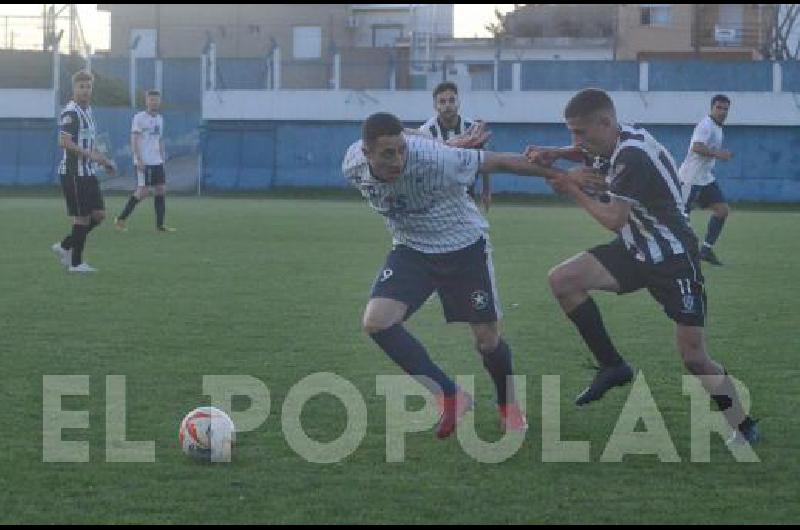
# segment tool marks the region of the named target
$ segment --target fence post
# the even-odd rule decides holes
[[[645,61],[639,63],[639,92],[649,92],[649,63]]]
[[[333,71],[334,79],[334,84],[333,88],[337,91],[341,89],[341,54],[337,52],[334,56],[334,73]]]
[[[773,93],[778,93],[782,92],[782,66],[780,62],[776,61],[772,63],[772,73],[773,87],[772,89]]]
[[[280,47],[276,47],[273,54],[273,61],[274,81],[273,90],[280,90],[281,86],[281,51]]]

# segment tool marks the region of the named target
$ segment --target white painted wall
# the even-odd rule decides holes
[[[392,112],[405,121],[425,121],[432,114],[431,95],[426,91],[393,91],[383,90],[361,91],[287,91],[219,90],[203,94],[203,118],[207,120],[275,120],[298,121],[362,121],[372,113],[381,111]],[[493,123],[563,123],[562,110],[574,91],[508,92],[481,91],[462,93],[462,112],[466,115]],[[694,124],[706,114],[710,100],[716,93],[708,92],[611,92],[621,120],[647,124]],[[790,93],[757,92],[739,92],[730,94],[733,104],[727,125],[800,126],[800,104]]]
[[[53,89],[0,89],[0,118],[56,118],[56,97]]]

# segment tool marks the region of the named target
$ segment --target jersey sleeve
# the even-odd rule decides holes
[[[72,137],[73,141],[77,141],[79,133],[80,121],[76,112],[72,111],[64,111],[60,117],[59,130],[60,134],[68,135]]]
[[[632,203],[642,202],[647,192],[647,184],[650,163],[648,155],[642,150],[634,147],[626,147],[618,154],[611,169],[612,178],[609,184],[609,195],[616,198]]]
[[[141,117],[141,115],[137,113],[133,118],[131,128],[131,133],[141,134],[142,130]]]
[[[484,156],[483,151],[474,149],[465,149],[449,147],[443,144],[437,144],[438,157],[440,161],[440,170],[445,181],[450,181],[462,185],[471,185],[477,176],[479,170]]]
[[[368,172],[368,162],[362,150],[362,141],[359,140],[350,146],[346,152],[342,165],[342,173],[350,185],[357,187]]]
[[[691,144],[698,143],[702,143],[708,146],[711,139],[712,134],[712,130],[708,123],[704,120],[697,125],[694,130],[691,140]]]

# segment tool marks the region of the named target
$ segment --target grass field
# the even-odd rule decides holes
[[[550,296],[545,275],[553,264],[610,237],[578,209],[564,206],[497,206],[490,215],[500,295],[506,312],[504,333],[514,351],[516,372],[527,375],[530,430],[520,452],[500,465],[479,464],[466,455],[455,439],[439,443],[430,431],[407,435],[405,463],[385,463],[385,401],[375,393],[375,375],[399,372],[360,330],[360,317],[372,280],[390,244],[382,220],[355,201],[206,198],[175,198],[168,201],[168,222],[180,232],[162,235],[154,233],[152,201],[141,204],[132,217],[128,234],[116,233],[109,222],[91,234],[86,257],[101,272],[89,277],[68,276],[48,250],[69,228],[60,197],[19,197],[0,201],[2,406],[0,410],[0,522],[177,522],[460,522],[796,522],[800,517],[800,423],[795,415],[800,377],[797,305],[800,291],[796,270],[800,257],[800,212],[733,211],[717,250],[727,267],[705,270],[710,303],[709,342],[712,353],[749,387],[765,438],[757,448],[761,463],[736,463],[718,436],[712,440],[711,463],[689,462],[689,399],[681,393],[681,366],[673,345],[673,326],[647,294],[596,296],[617,346],[646,377],[682,462],[661,464],[654,456],[630,455],[621,463],[598,462],[629,389],[616,390],[595,406],[577,410],[571,400],[591,377],[582,343]],[[281,434],[280,409],[289,387],[314,372],[335,372],[355,384],[365,397],[369,418],[368,433],[356,452],[339,464],[308,464],[289,447]],[[272,413],[260,430],[241,434],[232,464],[211,466],[191,462],[177,449],[176,431],[183,414],[206,401],[201,391],[203,374],[246,374],[264,381],[271,391]],[[499,437],[491,385],[474,353],[466,327],[444,325],[438,302],[426,305],[408,326],[450,374],[476,374],[478,432],[488,439]],[[91,395],[64,398],[64,409],[90,410],[90,429],[64,431],[64,439],[90,441],[90,463],[42,463],[42,376],[48,374],[90,374]],[[127,375],[127,439],[156,441],[156,463],[105,463],[105,375]],[[541,374],[561,374],[561,439],[591,441],[591,463],[543,463],[541,456]],[[344,408],[334,398],[316,397],[307,404],[302,419],[310,435],[326,441],[338,437],[346,422]],[[124,197],[107,198],[109,213],[120,211]],[[693,222],[703,234],[707,213],[696,213]]]

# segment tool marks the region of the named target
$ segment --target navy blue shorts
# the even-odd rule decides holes
[[[405,320],[418,310],[434,291],[439,294],[446,322],[488,323],[497,321],[502,317],[497,296],[490,250],[485,239],[481,239],[475,243],[458,251],[439,254],[426,254],[403,245],[398,245],[390,252],[373,285],[371,298],[388,298],[405,303],[408,307]]]
[[[726,202],[723,192],[716,181],[706,185],[693,185],[686,201],[686,207],[687,213],[691,211],[693,204],[697,204],[701,208],[707,208],[713,204]]]
[[[620,287],[619,294],[625,294],[646,288],[654,299],[661,304],[668,317],[677,323],[689,326],[704,327],[707,308],[707,299],[697,251],[669,257],[657,264],[640,262],[629,252],[620,238],[610,243],[601,245],[588,250],[616,280]]]

